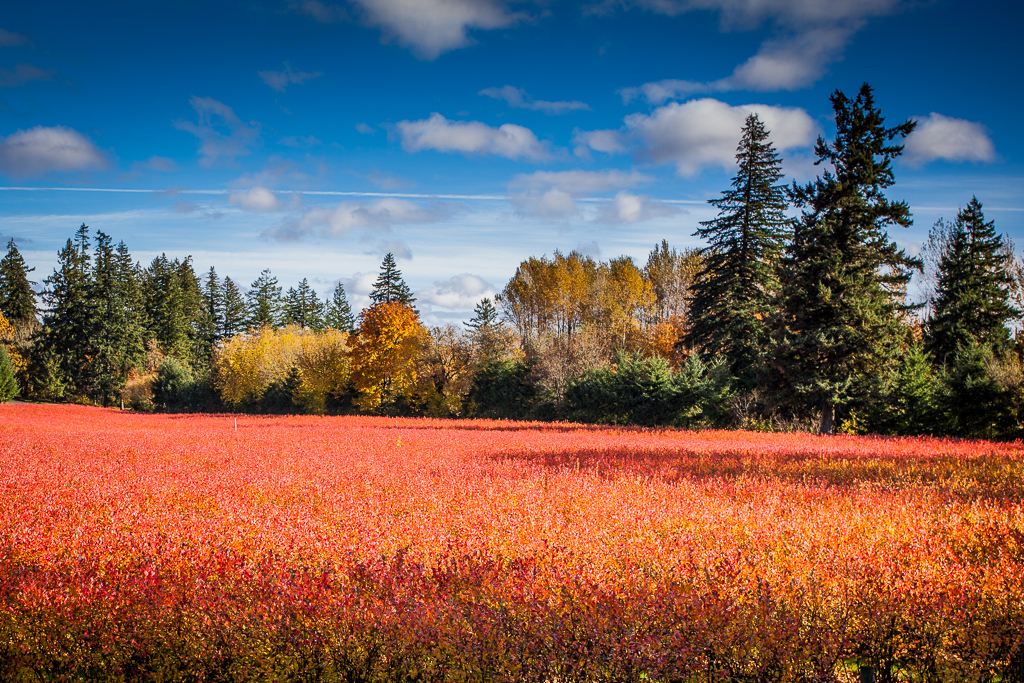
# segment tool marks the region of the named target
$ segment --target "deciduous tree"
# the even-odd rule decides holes
[[[356,402],[363,410],[376,411],[407,395],[417,382],[416,359],[425,340],[425,331],[420,322],[418,314],[410,307],[400,302],[395,301],[376,304],[362,311],[359,317],[359,327],[352,353],[352,383],[360,395]]]

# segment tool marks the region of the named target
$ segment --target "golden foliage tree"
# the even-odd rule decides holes
[[[285,382],[296,370],[299,374],[300,382],[293,395],[293,401],[308,412],[321,413],[325,411],[327,396],[342,394],[347,385],[350,369],[347,333],[337,330],[315,332],[291,325],[277,330],[265,326],[250,333],[235,336],[217,347],[213,363],[215,384],[223,401],[234,406],[259,401],[273,384]]]
[[[427,342],[427,333],[421,324],[418,314],[410,307],[396,301],[379,303],[362,311],[359,316],[359,328],[351,354],[352,364],[351,378],[353,386],[359,393],[356,403],[362,410],[375,411],[401,397],[409,395],[417,381],[416,362],[422,347]]]

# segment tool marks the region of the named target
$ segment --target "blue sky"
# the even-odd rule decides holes
[[[323,295],[342,280],[356,306],[363,304],[384,252],[393,251],[429,322],[466,320],[476,300],[501,288],[525,257],[578,248],[602,259],[626,253],[642,264],[655,242],[697,247],[696,223],[714,216],[705,201],[728,187],[742,119],[754,110],[767,122],[791,180],[813,178],[811,147],[817,135],[831,136],[829,93],[838,88],[850,94],[869,81],[887,121],[919,120],[888,196],[910,202],[916,225],[892,236],[913,253],[938,217],[950,218],[976,194],[999,229],[1024,246],[1024,142],[1020,133],[1024,52],[1018,34],[1024,15],[1019,2],[912,0],[599,0],[588,2],[468,0],[253,0],[247,2],[71,3],[39,1],[13,4],[0,15],[0,203],[0,239],[15,238],[40,280],[52,271],[57,250],[82,222],[124,241],[143,264],[159,253],[192,258],[200,272],[212,265],[244,286],[269,267],[286,288],[306,276]]]

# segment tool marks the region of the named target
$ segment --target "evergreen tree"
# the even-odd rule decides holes
[[[335,288],[330,301],[327,304],[325,316],[324,320],[327,327],[348,332],[353,332],[355,328],[355,319],[349,303],[342,283],[338,282]]]
[[[706,358],[722,356],[728,361],[731,373],[748,389],[756,384],[756,371],[770,338],[769,320],[778,292],[776,270],[788,233],[788,221],[784,214],[788,205],[784,186],[778,184],[782,176],[781,161],[769,139],[769,134],[756,114],[749,114],[744,126],[736,157],[739,169],[732,182],[732,189],[725,191],[721,198],[708,201],[720,211],[715,219],[703,222],[695,234],[707,240],[709,246],[702,250],[703,268],[693,285],[689,329],[685,339],[687,345],[698,348]]]
[[[7,244],[8,251],[4,258],[0,260],[0,310],[13,326],[21,326],[35,322],[36,310],[35,295],[30,286],[36,283],[28,281],[28,274],[36,269],[27,267],[12,237]]]
[[[228,339],[247,330],[249,317],[248,308],[239,289],[230,277],[225,277],[222,285],[223,293],[222,320],[219,335],[220,339]]]
[[[76,394],[87,393],[92,390],[94,352],[92,338],[95,317],[91,292],[91,268],[89,228],[83,224],[58,253],[58,266],[52,275],[44,280],[45,289],[42,296],[45,307],[43,314],[44,337],[39,349],[50,356],[45,362],[51,375],[48,382],[54,387],[61,387],[57,394],[69,393]],[[43,387],[44,393],[50,393],[50,387]]]
[[[892,160],[904,149],[893,140],[909,135],[915,125],[912,120],[888,129],[879,110],[875,108],[871,87],[864,83],[855,100],[837,90],[831,98],[835,115],[836,137],[831,146],[819,137],[815,149],[818,161],[834,168],[805,186],[792,185],[789,198],[803,211],[781,267],[782,301],[775,360],[785,389],[807,406],[820,408],[820,433],[832,433],[835,409],[861,401],[877,390],[882,377],[887,376],[906,339],[904,294],[913,268],[920,268],[920,262],[907,256],[888,238],[887,226],[909,227],[912,222],[906,202],[889,202],[882,191],[893,184]]]
[[[220,340],[224,326],[224,302],[223,288],[215,269],[212,265],[205,277],[203,296],[207,319],[210,326],[210,343],[212,344]]]
[[[94,391],[105,405],[123,388],[130,370],[141,365],[145,353],[140,303],[141,297],[133,272],[131,258],[122,242],[115,250],[109,236],[98,230],[96,240],[91,296],[95,314],[92,323],[91,337],[94,354],[91,365],[95,378]]]
[[[412,304],[416,301],[398,269],[393,254],[388,252],[381,265],[381,271],[375,284],[369,296],[373,304],[397,302],[412,308]],[[418,314],[417,310],[413,308],[414,312]]]
[[[276,277],[272,276],[270,269],[264,269],[258,279],[252,283],[251,287],[247,294],[248,304],[250,313],[249,326],[254,327],[268,326],[276,327],[280,319],[281,299],[281,288]]]
[[[940,365],[952,360],[960,348],[974,343],[986,345],[998,351],[1009,342],[1009,331],[1005,324],[1021,314],[1009,304],[1009,290],[1013,281],[1009,269],[1009,258],[1003,247],[1003,238],[995,233],[994,222],[985,220],[981,203],[974,196],[966,209],[959,211],[950,231],[945,249],[940,256],[937,289],[932,304],[932,311],[927,323],[927,349]]]
[[[310,286],[307,279],[303,278],[297,288],[290,288],[285,298],[283,309],[284,324],[294,324],[307,329],[320,330],[324,327],[323,315],[324,311],[323,303],[319,300],[315,291]]]
[[[163,254],[154,260],[145,273],[146,306],[151,338],[155,339],[165,353],[193,366],[201,365],[208,359],[209,349],[207,316],[201,284],[192,267],[191,257],[172,261]]]
[[[16,378],[14,368],[9,357],[7,349],[0,343],[0,403],[4,403],[10,401],[18,395],[20,391]]]
[[[486,359],[494,357],[500,346],[503,335],[503,326],[497,309],[493,304],[490,298],[483,298],[474,309],[474,316],[466,324],[470,331],[470,336],[480,356]]]

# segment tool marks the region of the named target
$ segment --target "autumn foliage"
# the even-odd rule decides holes
[[[1021,681],[1024,669],[1024,459],[1020,444],[737,432],[642,431],[555,424],[350,417],[256,417],[212,416],[143,415],[73,406],[0,406],[0,679],[7,681],[247,680],[338,681],[855,681],[858,666],[874,666],[878,681]]]
[[[421,348],[427,342],[427,332],[420,323],[418,314],[410,307],[398,302],[382,302],[363,310],[358,317],[359,329],[352,351],[352,384],[359,393],[356,403],[360,408],[371,412],[410,393],[417,381],[417,376],[415,363]]]

